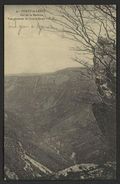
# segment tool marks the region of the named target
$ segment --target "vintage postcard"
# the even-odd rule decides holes
[[[4,61],[5,85],[4,89],[5,93],[4,112],[4,180],[82,180],[91,179],[101,180],[116,179],[116,5],[77,5],[5,5],[4,10]]]

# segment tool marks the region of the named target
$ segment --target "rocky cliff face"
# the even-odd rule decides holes
[[[93,106],[93,112],[100,128],[102,132],[106,138],[111,149],[113,158],[115,159],[116,135],[116,48],[115,43],[111,40],[101,37],[99,37],[98,42],[96,48],[96,55],[94,58],[95,81],[97,87],[98,93],[101,99],[101,103],[94,103]]]
[[[27,155],[26,151],[24,150],[23,146],[19,140],[16,140],[16,136],[13,135],[12,137],[10,136],[5,136],[5,143],[4,141],[5,149],[5,158],[4,172],[5,172],[4,179],[6,180],[8,179],[13,180],[24,179],[28,179],[41,178],[42,179],[50,177],[50,176],[52,173],[53,172],[41,164],[32,159],[31,157]]]
[[[65,169],[61,171],[60,171],[54,175],[54,178],[58,179],[62,180],[60,179],[67,180],[72,180],[76,179],[76,180],[93,179],[101,179],[101,178],[106,180],[107,179],[116,179],[116,163],[114,162],[106,162],[108,163],[100,164],[78,164]],[[53,179],[53,176],[52,177]]]
[[[116,89],[116,47],[114,43],[110,40],[106,38],[100,37],[98,39],[97,45],[95,51],[95,55],[93,60],[94,62],[95,80],[99,94],[100,95],[103,102],[104,103],[110,106],[115,105]]]

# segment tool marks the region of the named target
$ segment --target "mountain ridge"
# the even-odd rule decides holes
[[[28,73],[24,72],[20,73],[16,73],[12,74],[13,73],[9,74],[5,74],[5,77],[9,76],[7,77],[12,76],[34,76],[47,75],[59,72],[63,71],[67,71],[70,70],[68,71],[73,70],[71,71],[75,70],[79,70],[77,71],[85,69],[83,70],[87,70],[86,69],[85,67],[68,67],[66,68],[60,69],[55,71],[49,72],[45,72],[41,73],[43,72],[37,73],[39,72],[35,73]]]
[[[5,78],[5,110],[6,114],[5,125],[5,138],[6,136],[8,141],[12,135],[13,136],[20,141],[27,155],[31,156],[35,161],[56,172],[62,169],[72,166],[75,163],[80,164],[90,162],[98,163],[110,160],[107,156],[109,152],[109,147],[98,125],[95,117],[93,113],[92,104],[100,101],[97,92],[94,80],[87,78],[85,69],[76,69],[66,69],[51,73],[38,76],[9,76]],[[9,146],[5,147],[6,158],[12,156]],[[4,163],[9,165],[8,160]],[[8,157],[6,153],[11,153]],[[19,154],[15,153],[17,158]],[[10,143],[14,145],[14,141]],[[13,167],[16,167],[15,162]]]

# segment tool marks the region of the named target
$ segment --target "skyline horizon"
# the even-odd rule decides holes
[[[54,71],[42,72],[26,72],[12,73],[5,73],[4,71],[4,76],[8,76],[12,75],[10,76],[15,75],[23,75],[21,74],[26,75],[33,75],[31,74],[35,75],[33,74],[37,75],[37,74],[41,75],[44,74],[42,75],[46,74],[50,74],[58,72],[64,70],[65,70],[69,69],[67,70],[72,69],[78,69],[82,68],[86,69],[87,68],[81,65],[80,66],[74,67],[74,66],[62,68],[59,69]],[[92,65],[91,64],[91,66],[92,66]]]

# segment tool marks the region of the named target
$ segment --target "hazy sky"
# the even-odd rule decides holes
[[[4,52],[5,50],[5,74],[26,73],[38,73],[51,72],[68,67],[80,67],[80,64],[71,59],[75,56],[75,52],[71,51],[70,48],[76,46],[76,42],[70,40],[64,39],[58,34],[48,32],[41,30],[40,32],[41,26],[43,27],[51,25],[46,20],[42,20],[44,12],[42,11],[44,6],[40,5],[6,5],[5,8],[5,47]],[[86,19],[86,23],[91,27],[95,34],[92,34],[92,38],[96,42],[98,38],[98,35],[106,37],[106,31],[100,21],[96,23],[95,19],[90,20]],[[81,60],[88,61],[91,65],[93,56],[89,54],[85,54],[82,50],[79,57]],[[58,12],[56,5],[52,5],[47,7],[50,12],[50,10]],[[103,20],[105,25],[110,27],[110,22],[109,24],[106,16]],[[88,9],[94,10],[94,5],[88,5]],[[86,11],[85,13],[86,16],[90,16]],[[79,47],[82,47],[79,41]],[[99,12],[94,12],[98,15]],[[63,19],[61,17],[60,21]],[[68,12],[71,13],[73,12]]]
[[[5,74],[26,73],[31,73],[52,72],[63,68],[70,67],[76,67],[81,65],[71,60],[71,56],[72,58],[74,53],[69,49],[69,48],[75,44],[72,41],[64,39],[54,33],[45,32],[41,32],[40,35],[38,34],[39,30],[36,28],[32,29],[31,27],[32,25],[31,21],[19,21],[21,20],[16,21],[10,20],[10,18],[19,17],[19,13],[16,13],[16,10],[21,9],[26,9],[29,7],[15,6],[10,5],[5,7]],[[19,26],[21,25],[25,26],[27,25],[28,27],[20,30]]]

